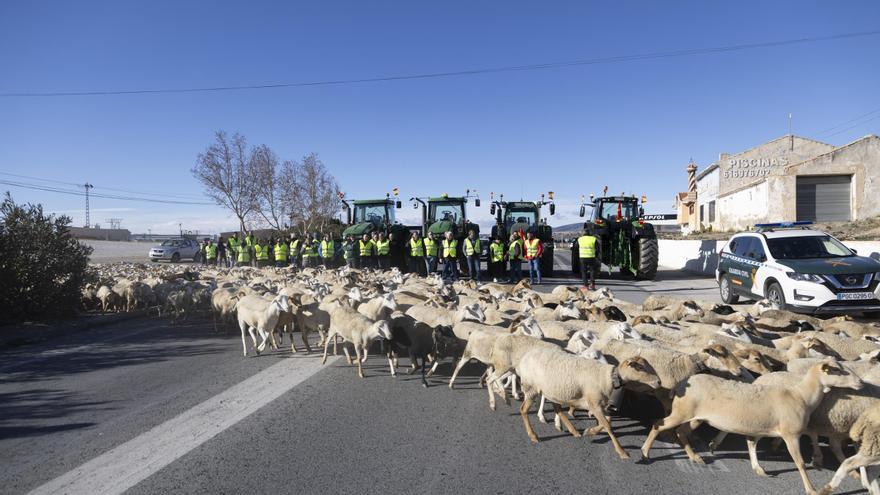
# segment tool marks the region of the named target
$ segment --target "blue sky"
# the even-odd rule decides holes
[[[379,196],[397,185],[403,197],[478,189],[484,198],[492,191],[533,198],[548,190],[556,191],[560,206],[553,224],[573,222],[579,197],[608,185],[611,191],[648,195],[650,212],[670,212],[673,194],[687,184],[684,169],[691,156],[702,168],[723,152],[737,152],[787,133],[789,111],[794,115],[794,133],[840,145],[880,129],[880,117],[826,138],[825,130],[880,107],[880,35],[790,46],[610,64],[444,78],[349,85],[207,93],[46,98],[0,98],[0,171],[97,186],[177,195],[198,200],[201,190],[188,171],[217,130],[240,131],[254,144],[268,143],[283,158],[295,159],[316,151],[351,198]],[[0,4],[0,92],[117,90],[197,87],[360,78],[552,62],[783,40],[880,29],[879,2],[606,2],[299,2],[4,2]],[[235,226],[229,214],[218,207],[161,205],[95,198],[93,220],[119,216],[132,231],[175,232],[179,222],[206,232]],[[40,202],[83,223],[82,198],[9,187],[17,201]],[[473,215],[487,221],[488,205]]]

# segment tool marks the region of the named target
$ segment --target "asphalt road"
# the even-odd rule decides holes
[[[618,459],[603,433],[592,440],[573,438],[531,418],[542,442],[530,444],[516,409],[501,402],[497,411],[488,409],[486,392],[476,384],[482,367],[468,364],[454,391],[445,386],[451,365],[442,365],[426,390],[415,376],[390,377],[386,362],[374,353],[366,364],[364,380],[342,358],[321,366],[317,354],[291,356],[288,349],[242,358],[239,335],[215,333],[208,318],[175,325],[164,319],[136,320],[74,334],[45,343],[0,350],[0,492],[5,493],[289,493],[552,493],[686,493],[701,494],[802,493],[802,485],[793,464],[782,454],[759,452],[764,468],[775,477],[761,479],[750,470],[743,440],[732,435],[715,457],[705,452],[708,466],[692,466],[678,447],[657,442],[650,466],[635,463],[647,424],[623,417],[614,419],[614,427],[633,460]],[[711,281],[667,275],[652,284],[611,279],[608,284],[621,296],[636,302],[655,290],[687,297],[713,288]],[[830,479],[831,471],[808,471],[818,487]],[[581,429],[594,423],[581,414],[574,423]],[[848,478],[841,490],[857,490],[859,485]]]

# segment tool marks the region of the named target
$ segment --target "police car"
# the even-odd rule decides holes
[[[716,276],[722,300],[728,304],[736,303],[739,298],[754,299],[765,298],[775,307],[803,313],[830,314],[880,312],[880,261],[858,255],[829,234],[806,227],[812,222],[786,222],[788,223],[758,224],[754,232],[745,232],[734,235],[721,250]]]

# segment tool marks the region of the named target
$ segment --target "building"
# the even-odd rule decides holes
[[[804,220],[822,222],[858,220],[880,215],[880,202],[874,201],[880,191],[880,137],[870,135],[839,147],[802,137],[787,135],[736,154],[721,153],[717,161],[696,174],[695,212],[681,226],[692,231],[711,229],[715,231],[744,230],[757,223]]]
[[[115,241],[127,241],[131,240],[131,232],[127,229],[111,229],[93,228],[77,227],[69,226],[68,230],[71,236],[78,239],[104,240]]]

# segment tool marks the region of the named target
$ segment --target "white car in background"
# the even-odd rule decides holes
[[[190,239],[181,238],[179,239],[171,239],[164,241],[161,245],[151,248],[149,252],[149,257],[152,262],[157,262],[161,260],[168,261],[176,263],[184,259],[191,259],[196,262],[199,261],[200,251],[198,242]]]

